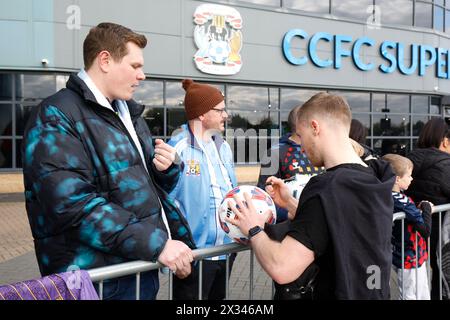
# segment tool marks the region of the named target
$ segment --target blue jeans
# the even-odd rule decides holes
[[[103,281],[103,300],[136,300],[136,276],[132,275],[115,279],[107,280]],[[158,270],[153,270],[140,274],[140,300],[155,300],[159,289]],[[99,295],[99,284],[95,282],[94,287]]]

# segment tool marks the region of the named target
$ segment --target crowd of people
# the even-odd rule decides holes
[[[237,184],[231,148],[222,136],[228,116],[223,94],[215,87],[185,79],[180,84],[185,90],[184,106],[187,122],[167,143],[160,139],[153,140],[142,116],[145,107],[132,100],[133,92],[145,77],[143,51],[147,43],[146,37],[123,26],[111,23],[101,23],[90,30],[83,44],[84,69],[70,77],[65,88],[44,100],[32,113],[25,129],[23,149],[26,208],[35,243],[36,255],[42,275],[64,272],[74,266],[84,270],[133,260],[158,261],[174,272],[173,291],[175,299],[193,300],[199,298],[199,266],[194,260],[194,249],[211,247],[231,242],[218,223],[217,210],[225,194]],[[439,215],[431,215],[433,206],[450,202],[450,134],[447,123],[442,118],[433,118],[423,128],[416,148],[406,157],[390,154],[379,157],[366,144],[364,127],[352,118],[350,107],[343,97],[322,92],[313,96],[301,106],[295,106],[289,115],[290,132],[271,148],[267,159],[263,160],[258,185],[266,190],[277,205],[278,224],[266,225],[266,216],[257,213],[248,194],[244,194],[245,203],[238,197],[230,208],[238,218],[226,221],[237,226],[246,237],[259,262],[275,283],[275,299],[389,299],[391,265],[405,286],[401,296],[406,299],[435,299],[439,293],[439,276],[436,252],[439,230]],[[231,273],[234,258],[232,254],[229,265],[222,255],[203,262],[202,299],[224,300],[226,276]],[[134,299],[137,284],[134,275],[105,281],[103,288],[103,299]],[[159,288],[158,273],[156,269],[141,274],[140,299],[155,299]],[[299,199],[292,195],[284,180],[305,173],[310,178]],[[393,224],[393,212],[405,211],[406,219],[404,237],[399,223]],[[432,273],[431,297],[424,265],[430,254]],[[405,246],[404,263],[399,252],[403,242]],[[431,247],[427,248],[426,239],[431,236]]]

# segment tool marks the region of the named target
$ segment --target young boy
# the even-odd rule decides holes
[[[428,257],[426,239],[429,237],[431,228],[431,213],[433,204],[427,201],[422,201],[417,208],[412,200],[403,193],[409,186],[412,180],[413,162],[407,158],[396,154],[387,154],[382,158],[391,164],[393,170],[396,175],[396,181],[393,188],[392,194],[394,201],[394,212],[403,212],[406,214],[404,227],[404,239],[401,239],[401,221],[397,220],[394,224],[392,241],[393,247],[393,264],[397,271],[400,294],[400,299],[413,300],[413,299],[430,300],[430,293],[428,283],[426,265],[425,263]],[[404,294],[402,291],[402,259],[401,255],[402,245],[404,241],[404,272],[403,276],[404,286]],[[417,272],[416,276],[416,265],[418,265]]]

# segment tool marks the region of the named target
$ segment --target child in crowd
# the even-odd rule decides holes
[[[412,180],[413,163],[408,158],[395,154],[387,154],[382,158],[391,164],[393,170],[396,175],[396,181],[393,187],[392,195],[394,200],[394,212],[403,212],[406,214],[404,228],[404,239],[401,238],[401,221],[397,220],[394,224],[392,241],[393,249],[393,264],[398,276],[398,283],[400,290],[400,299],[413,300],[411,299],[430,300],[430,294],[426,267],[426,263],[428,256],[426,239],[429,237],[431,229],[431,213],[433,204],[427,201],[422,201],[417,208],[412,200],[403,193],[409,186]],[[402,242],[404,242],[404,267],[403,280],[402,278]],[[402,279],[404,283],[404,292],[402,292]]]

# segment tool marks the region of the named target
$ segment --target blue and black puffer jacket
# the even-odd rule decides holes
[[[67,271],[68,267],[86,269],[135,260],[156,261],[168,238],[161,214],[160,199],[169,222],[172,238],[185,242],[190,248],[196,248],[187,222],[167,195],[175,186],[179,177],[181,166],[174,164],[164,172],[159,172],[153,164],[154,150],[149,130],[141,115],[145,107],[131,100],[127,102],[132,120],[144,152],[146,164],[150,173],[146,170],[138,151],[121,120],[114,112],[98,104],[93,94],[78,76],[72,74],[67,83],[67,88],[44,100],[32,113],[26,127],[22,149],[26,204],[28,216],[35,243],[36,255],[42,275]]]

